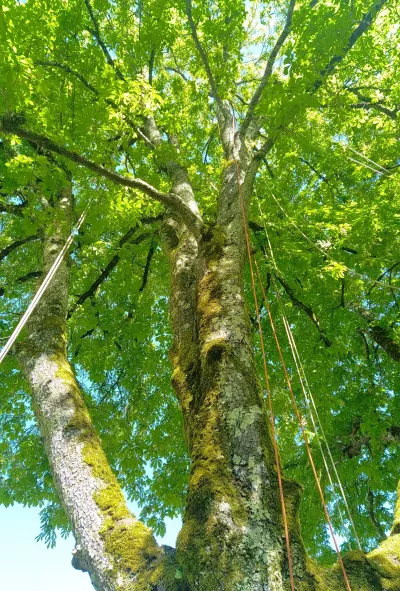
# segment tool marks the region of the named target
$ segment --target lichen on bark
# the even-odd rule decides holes
[[[56,489],[77,540],[73,563],[76,568],[89,572],[94,587],[99,591],[148,591],[162,588],[164,578],[170,576],[172,558],[166,555],[156,543],[150,529],[136,519],[127,508],[120,486],[108,462],[92,422],[81,391],[68,360],[66,348],[66,323],[69,289],[69,262],[64,259],[27,325],[27,337],[17,346],[17,356],[31,387],[33,406],[50,465]],[[63,246],[72,226],[73,206],[71,185],[67,184],[54,201],[54,217],[43,235],[43,271],[47,272]]]

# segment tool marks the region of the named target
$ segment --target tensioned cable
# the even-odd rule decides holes
[[[53,263],[50,269],[22,317],[0,353],[0,365],[18,337],[21,331],[37,306],[40,300],[50,283],[58,269],[63,259],[84,221],[91,204],[93,202],[94,196],[89,199],[89,200],[86,206],[78,220],[67,239],[63,247]]]
[[[359,549],[362,550],[361,545],[343,487],[328,443],[318,411],[305,371],[290,325],[288,321],[274,277],[272,279],[287,337],[305,400],[315,432],[317,432],[314,416],[314,413],[331,463],[339,490],[346,509],[347,514]],[[279,273],[277,264],[259,201],[256,195],[258,205],[266,236],[271,257],[275,271]],[[317,433],[317,441],[329,481],[334,490],[334,487],[323,449]],[[341,520],[345,528],[345,524],[340,508],[338,507]],[[266,257],[266,252],[264,251]]]
[[[347,590],[351,591],[351,589],[347,574],[333,528],[327,508],[325,500],[312,455],[306,431],[305,431],[302,418],[294,395],[290,379],[283,356],[270,308],[261,278],[258,271],[258,267],[255,259],[254,259],[263,296],[273,334],[289,391],[293,406],[301,431],[305,444],[307,454],[314,476],[325,516],[336,551],[344,579]]]
[[[290,347],[299,377],[304,396],[314,429],[317,435],[317,442],[323,458],[323,462],[333,491],[335,487],[333,483],[317,430],[312,410],[310,406],[310,401],[316,416],[320,431],[327,450],[330,461],[336,478],[336,482],[340,491],[340,495],[345,505],[347,514],[359,549],[362,550],[361,544],[356,530],[355,525],[342,484],[322,425],[312,392],[310,388],[300,356],[289,324],[286,316],[284,314],[283,320]],[[274,280],[274,289],[281,308],[282,305],[278,289]],[[338,509],[342,523],[345,527],[344,519],[339,506]]]
[[[348,149],[357,155],[363,158],[375,166],[376,168],[381,169],[381,174],[386,174],[387,176],[391,176],[390,171],[373,160],[369,158],[349,145],[344,143],[345,142],[338,142],[344,149],[344,150]]]
[[[237,160],[235,160],[239,196],[240,200],[244,226],[247,252],[250,268],[253,295],[258,326],[263,363],[265,382],[269,407],[270,413],[271,433],[275,459],[282,512],[288,560],[290,582],[292,591],[295,591],[292,558],[291,554],[290,539],[286,510],[281,472],[279,454],[276,438],[275,429],[275,421],[267,367],[263,335],[257,297],[254,274],[251,255],[250,242],[247,229],[246,216],[241,188],[239,170]]]
[[[376,173],[383,175],[387,177],[391,175],[388,175],[382,171],[358,160],[352,157],[346,155],[346,157],[347,159],[356,163],[375,172]]]
[[[400,291],[400,286],[389,285],[380,281],[372,279],[364,274],[359,273],[353,269],[342,263],[338,261],[330,255],[310,239],[296,224],[282,206],[276,197],[271,190],[267,188],[276,203],[281,210],[291,223],[304,238],[308,242],[317,250],[323,254],[325,258],[339,265],[343,268],[345,272],[360,278],[365,282],[372,282],[377,287],[384,288],[392,290],[394,289]]]

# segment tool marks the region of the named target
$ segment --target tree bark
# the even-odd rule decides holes
[[[262,390],[258,381],[251,339],[250,325],[243,294],[243,273],[245,257],[243,225],[235,163],[231,161],[224,172],[217,223],[206,227],[198,246],[189,233],[176,222],[168,221],[169,235],[167,246],[171,268],[171,316],[174,334],[174,343],[171,353],[173,368],[172,380],[184,415],[185,434],[191,460],[188,494],[183,527],[178,538],[177,549],[178,557],[191,589],[212,590],[227,589],[282,591],[288,576],[281,509],[270,429]],[[305,555],[301,542],[297,516],[300,488],[296,483],[285,481],[287,509],[292,526],[292,550],[296,571],[301,579],[306,578]],[[250,186],[244,184],[245,199],[248,203]]]
[[[239,591],[282,591],[290,588],[288,565],[278,484],[270,428],[263,392],[258,380],[251,337],[250,323],[244,300],[244,283],[245,243],[241,205],[242,198],[246,216],[252,190],[252,173],[229,161],[224,172],[216,223],[206,226],[198,243],[179,221],[169,218],[164,227],[164,242],[169,258],[171,273],[170,311],[174,336],[171,358],[173,369],[172,380],[184,417],[184,426],[191,464],[183,527],[177,540],[177,556],[189,589]],[[284,479],[285,504],[290,530],[290,546],[293,563],[296,591],[344,591],[346,587],[341,569],[337,565],[332,569],[323,569],[307,557],[301,537],[298,511],[301,494],[301,487],[295,482]],[[372,591],[384,589],[375,561],[361,552],[353,552],[343,558],[352,591]],[[394,552],[389,564],[395,564]],[[238,180],[241,185],[241,198],[238,187]]]
[[[249,319],[244,299],[245,238],[243,216],[247,217],[254,175],[249,166],[228,160],[224,170],[215,221],[204,228],[199,240],[186,226],[179,214],[167,216],[163,226],[163,242],[171,266],[171,287],[170,304],[174,341],[171,354],[173,368],[172,381],[183,413],[185,432],[191,463],[183,527],[178,538],[176,555],[158,547],[150,531],[129,512],[119,485],[106,458],[66,354],[66,325],[69,285],[69,264],[64,260],[27,326],[27,336],[17,349],[19,362],[31,385],[33,405],[60,500],[70,521],[77,542],[73,562],[75,567],[88,572],[96,591],[285,591],[290,588],[287,551],[285,546],[282,513],[270,425],[262,389],[258,380]],[[368,556],[357,551],[343,558],[352,591],[400,590],[400,519],[397,507],[395,523],[390,537]],[[308,558],[302,542],[298,512],[301,490],[297,483],[283,479],[296,591],[344,591],[346,587],[340,568],[323,569]],[[71,185],[64,189],[54,205],[54,218],[43,236],[43,273],[48,271],[70,231],[73,213]],[[170,161],[167,166],[174,193],[198,216],[197,206],[186,169]]]
[[[140,590],[149,588],[160,589],[170,560],[157,545],[150,530],[135,518],[128,509],[116,478],[109,465],[92,423],[80,389],[67,358],[66,347],[66,323],[69,289],[69,263],[65,258],[27,325],[27,336],[17,348],[18,360],[31,386],[33,406],[50,465],[56,489],[71,524],[76,541],[73,564],[78,569],[88,571],[94,588],[98,591]],[[43,239],[43,271],[47,273],[70,231],[73,214],[71,184],[62,191],[54,208],[54,218]]]

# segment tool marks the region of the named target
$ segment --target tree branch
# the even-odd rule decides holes
[[[95,37],[104,54],[106,58],[107,63],[114,69],[117,75],[120,80],[125,80],[124,76],[118,67],[116,66],[114,61],[109,52],[107,47],[103,41],[100,34],[100,30],[98,22],[95,16],[89,0],[84,0],[86,6],[94,27],[94,30],[88,29],[91,34]]]
[[[7,213],[18,216],[19,217],[23,217],[23,211],[22,211],[25,206],[25,204],[9,204],[2,201],[0,201],[0,213]]]
[[[325,80],[334,70],[339,63],[341,63],[344,58],[364,32],[370,27],[381,8],[383,7],[387,0],[377,0],[366,14],[362,18],[359,24],[353,31],[349,38],[347,43],[343,48],[341,53],[331,58],[326,67],[322,70],[310,89],[310,93],[313,94],[321,87]]]
[[[358,25],[354,30],[350,36],[347,43],[343,49],[341,54],[335,56],[330,59],[327,65],[319,74],[316,80],[311,84],[306,93],[313,94],[320,88],[328,77],[333,72],[336,67],[344,58],[359,38],[371,25],[379,11],[383,7],[387,0],[377,0],[369,11],[363,17]],[[268,139],[260,149],[255,154],[253,160],[253,165],[256,170],[263,159],[273,147],[281,131],[286,126],[282,124],[273,131]],[[290,117],[295,113],[291,113]]]
[[[300,161],[307,165],[318,177],[321,180],[326,183],[332,196],[334,197],[334,195],[332,189],[331,189],[329,181],[325,175],[319,172],[309,161],[302,157],[300,157]]]
[[[25,275],[18,278],[17,279],[16,281],[19,283],[24,283],[31,280],[32,279],[37,279],[39,278],[44,274],[40,271],[31,271]]]
[[[147,256],[143,274],[142,281],[141,285],[139,289],[139,293],[143,291],[144,291],[145,288],[147,284],[150,268],[151,262],[155,252],[154,240],[152,239]]]
[[[69,319],[79,306],[83,305],[87,299],[92,298],[101,284],[107,279],[113,270],[118,264],[121,258],[121,257],[117,252],[109,262],[96,279],[86,291],[79,296],[68,313],[68,317]],[[142,234],[134,240],[132,239],[137,227],[130,227],[123,237],[118,241],[118,248],[122,248],[126,244],[139,244],[148,238],[150,234],[147,232]]]
[[[254,116],[255,110],[262,96],[264,90],[268,83],[271,76],[274,64],[278,54],[289,34],[291,29],[293,15],[295,4],[295,0],[290,0],[289,6],[284,27],[269,55],[265,69],[261,80],[251,100],[246,114],[240,130],[241,136],[245,135]]]
[[[289,298],[295,306],[304,311],[314,324],[319,332],[320,336],[324,343],[327,348],[332,344],[321,327],[318,319],[314,313],[312,307],[305,304],[298,299],[291,288],[282,278],[275,274],[277,280],[282,286],[287,294]]]
[[[198,37],[197,30],[196,26],[193,20],[192,13],[192,4],[191,0],[186,0],[186,12],[191,31],[191,34],[206,71],[207,76],[210,86],[213,95],[217,103],[219,110],[224,114],[225,108],[221,98],[218,91],[217,85],[210,67],[209,61],[206,53]]]
[[[395,121],[397,118],[397,114],[400,110],[400,106],[396,106],[395,108],[391,110],[385,106],[385,100],[380,100],[373,103],[372,99],[366,96],[360,92],[360,87],[354,87],[345,85],[345,89],[355,95],[359,99],[359,103],[350,105],[351,108],[358,109],[362,108],[368,110],[374,109],[385,114]]]
[[[149,62],[149,68],[148,81],[150,85],[152,85],[153,79],[153,73],[155,57],[155,52],[154,48],[152,48],[150,57]]]
[[[60,145],[45,136],[23,129],[17,125],[21,123],[20,119],[15,123],[19,116],[4,116],[0,122],[0,131],[17,136],[23,139],[34,142],[41,147],[56,153],[69,159],[77,164],[82,166],[117,184],[138,190],[171,209],[178,214],[193,233],[197,239],[200,237],[201,230],[203,223],[202,219],[199,213],[194,211],[189,207],[174,193],[163,193],[141,179],[125,177],[107,169],[103,166],[92,161],[74,151]]]
[[[395,109],[391,110],[383,106],[378,102],[373,103],[371,99],[365,100],[360,103],[350,105],[350,108],[355,109],[375,110],[383,113],[387,115],[396,122],[397,116],[398,111],[399,113],[400,108],[396,107]]]
[[[97,97],[100,98],[100,94],[98,90],[82,75],[78,71],[74,70],[67,65],[56,61],[38,61],[34,64],[43,67],[50,67],[62,69],[64,71],[75,77],[89,90]],[[121,111],[116,103],[111,99],[105,97],[101,97],[103,101],[117,111],[121,113],[123,118],[134,131],[143,139],[148,140],[141,132],[138,127],[132,119]]]
[[[378,534],[380,541],[386,540],[386,536],[382,526],[377,520],[375,515],[374,506],[374,499],[375,501],[373,490],[368,486],[368,496],[367,494],[368,502],[368,513],[373,524]]]
[[[394,361],[400,362],[400,344],[394,340],[390,333],[391,331],[387,328],[379,326],[371,326],[368,331],[369,335]]]
[[[365,330],[374,342],[378,345],[395,361],[400,362],[400,344],[393,337],[392,331],[388,328],[380,326],[375,324],[375,320],[371,313],[361,306],[353,302],[347,307],[355,312],[368,323],[368,328]]]
[[[379,283],[387,274],[391,274],[391,273],[396,267],[400,265],[400,261],[397,261],[388,268],[376,279],[374,283],[371,287],[368,292],[368,295],[370,295],[372,291]]]
[[[13,251],[19,247],[30,242],[38,239],[40,235],[36,234],[15,241],[0,251],[0,261],[1,261],[6,257]]]
[[[342,446],[342,453],[351,459],[358,456],[362,453],[364,447],[369,445],[372,437],[366,433],[360,433],[361,417],[358,417],[353,425],[353,430],[351,434],[346,437],[349,441],[346,445]],[[385,433],[381,435],[380,441],[381,445],[385,448],[393,442],[399,443],[400,439],[400,427],[395,425],[389,425],[387,428]]]

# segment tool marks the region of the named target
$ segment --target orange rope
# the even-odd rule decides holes
[[[308,457],[314,476],[326,519],[334,544],[338,558],[339,563],[341,567],[347,590],[351,591],[350,585],[341,555],[328,512],[324,496],[318,477],[311,451],[307,435],[302,422],[302,418],[299,411],[293,391],[290,378],[288,374],[277,334],[269,305],[261,278],[256,258],[254,256],[254,261],[259,282],[261,287],[264,300],[268,314],[271,327],[276,344],[280,359],[284,372],[288,388],[297,418],[304,439]],[[275,291],[277,290],[274,278],[272,277]]]
[[[236,170],[237,174],[238,188],[242,211],[245,234],[248,258],[250,267],[253,294],[256,313],[259,332],[261,350],[262,354],[265,380],[266,388],[268,396],[270,415],[272,440],[273,444],[276,465],[283,519],[288,559],[289,572],[291,587],[292,591],[295,591],[293,569],[292,559],[290,547],[290,541],[288,524],[284,496],[282,478],[280,466],[279,452],[276,440],[273,408],[269,382],[264,343],[258,304],[253,267],[250,248],[250,243],[247,228],[246,218],[243,199],[241,189],[238,164],[235,159]]]

